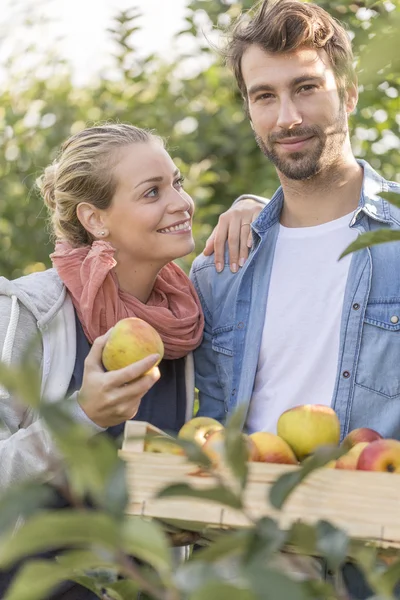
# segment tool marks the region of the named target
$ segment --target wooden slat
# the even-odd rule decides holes
[[[400,547],[400,475],[386,473],[338,470],[323,468],[314,472],[297,487],[286,503],[282,512],[276,511],[268,502],[269,491],[274,481],[282,474],[298,468],[293,466],[259,463],[249,463],[249,475],[245,498],[246,509],[252,517],[270,516],[278,520],[281,527],[287,528],[297,520],[312,524],[321,519],[328,520],[345,530],[352,538],[377,541],[381,546]],[[181,498],[153,499],[158,491],[171,483],[184,482],[201,489],[213,486],[216,482],[213,477],[199,476],[200,470],[181,456],[132,451],[128,437],[120,454],[127,464],[127,479],[130,498],[127,513],[162,519],[171,519],[182,524],[183,528],[233,528],[247,526],[248,522],[241,512],[222,507],[217,503]],[[233,482],[226,471],[221,470],[221,475],[229,486]],[[135,437],[140,427],[135,427]]]

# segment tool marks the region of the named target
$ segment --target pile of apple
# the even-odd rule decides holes
[[[311,455],[320,446],[339,446],[340,440],[340,423],[335,411],[328,406],[315,404],[317,405],[300,405],[283,412],[279,418],[277,426],[277,435],[262,430],[248,435],[242,434],[248,448],[248,461],[295,465]],[[349,432],[339,447],[347,451],[337,460],[328,462],[327,467],[339,469],[379,471],[394,473],[400,473],[400,441],[384,438],[376,431],[370,428],[362,427]],[[214,419],[207,417],[195,417],[183,425],[178,435],[179,439],[189,440],[198,444],[213,463],[218,463],[223,459],[224,449],[224,426]],[[174,443],[174,439],[159,435],[149,439],[145,445],[145,450],[151,452],[163,452],[183,455],[182,447]]]

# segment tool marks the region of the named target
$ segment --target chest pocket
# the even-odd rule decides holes
[[[234,327],[231,325],[215,329],[212,333],[212,348],[215,354],[216,365],[219,381],[227,394],[232,381],[233,345]]]
[[[400,395],[400,301],[389,302],[373,302],[368,305],[365,316],[362,336],[359,360],[356,379],[356,383],[376,392],[384,397],[393,398]]]

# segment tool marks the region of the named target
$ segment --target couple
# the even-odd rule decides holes
[[[199,256],[194,262],[189,280],[171,261],[194,250],[191,229],[193,202],[183,189],[181,177],[158,137],[131,126],[117,125],[86,129],[67,141],[56,164],[46,171],[41,182],[44,200],[50,208],[57,242],[52,258],[54,270],[0,285],[0,333],[3,361],[16,362],[29,338],[39,329],[43,344],[36,357],[42,368],[42,391],[46,399],[69,395],[76,419],[89,425],[94,433],[105,430],[118,436],[126,419],[139,418],[173,431],[191,415],[194,384],[191,358],[193,351],[200,406],[199,413],[223,420],[240,403],[246,403],[245,430],[275,430],[278,415],[291,406],[304,403],[331,404],[340,418],[343,437],[352,428],[370,426],[386,437],[400,438],[400,375],[397,367],[400,357],[400,279],[392,276],[400,262],[399,244],[380,244],[337,261],[341,253],[361,232],[384,228],[400,228],[400,211],[378,196],[383,191],[400,192],[400,185],[383,180],[366,162],[355,159],[350,146],[348,118],[357,106],[357,85],[350,42],[343,27],[320,7],[296,0],[264,1],[250,20],[241,20],[234,26],[226,53],[237,80],[258,145],[275,166],[282,185],[251,226],[253,244],[250,256],[239,271],[231,269],[218,244],[214,256]],[[58,466],[52,463],[51,440],[34,414],[27,414],[13,398],[2,396],[1,488],[29,473],[57,478]],[[166,348],[165,360],[155,369],[156,355],[112,374],[103,372],[100,359],[107,331],[118,319],[131,315],[146,319],[159,330]],[[229,237],[243,248],[250,222],[263,206],[242,196],[226,214],[220,231],[230,229]],[[367,597],[362,581],[347,569],[354,598]],[[34,438],[46,460],[31,456],[30,444]],[[168,409],[156,399],[170,397]]]

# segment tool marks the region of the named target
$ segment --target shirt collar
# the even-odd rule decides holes
[[[359,202],[350,223],[351,227],[356,222],[358,217],[364,213],[373,220],[386,223],[390,223],[390,211],[388,202],[379,196],[380,193],[389,191],[389,186],[387,181],[382,177],[364,160],[357,159],[357,161],[363,169],[363,182]],[[266,209],[261,212],[259,217],[253,225],[253,229],[260,234],[267,230],[278,221],[283,206],[284,196],[282,188],[280,186],[267,205]]]

